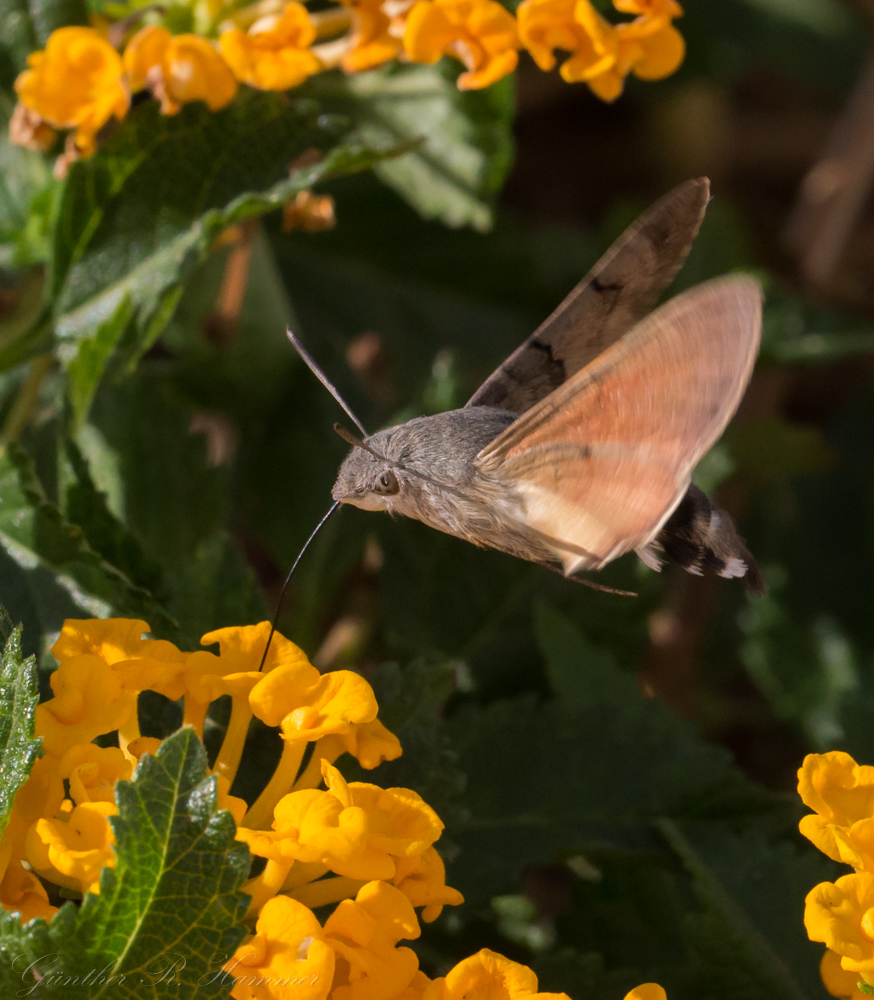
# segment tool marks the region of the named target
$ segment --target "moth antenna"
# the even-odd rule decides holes
[[[397,464],[391,462],[382,455],[377,452],[364,441],[357,437],[341,424],[336,421],[333,426],[334,431],[345,441],[352,446],[363,450],[380,460],[393,465]]]
[[[343,409],[365,438],[369,436],[362,424],[336,388],[293,332],[287,328],[286,332],[289,340],[302,359],[318,379]]]
[[[336,511],[342,501],[337,499],[322,517],[300,550],[285,580],[278,599],[276,611],[272,622],[270,631],[259,666],[258,673],[263,669],[272,640],[275,633],[285,594],[294,573],[302,556],[312,541],[331,515]]]

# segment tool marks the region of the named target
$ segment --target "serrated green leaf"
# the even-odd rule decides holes
[[[663,819],[658,826],[691,875],[704,912],[691,919],[692,936],[702,956],[705,979],[699,986],[720,997],[748,1000],[770,997],[781,1000],[811,1000],[825,995],[817,973],[823,947],[807,939],[803,925],[804,897],[816,884],[840,875],[839,866],[812,850],[801,853],[790,843],[772,844],[754,830],[740,834],[712,825],[678,823]]]
[[[511,76],[482,91],[459,92],[455,80],[459,67],[453,60],[445,60],[443,66],[395,65],[343,79],[335,76],[312,81],[313,92],[334,103],[357,124],[357,133],[366,144],[394,144],[419,138],[423,144],[391,163],[386,162],[376,167],[376,173],[426,218],[436,218],[450,226],[469,225],[478,230],[488,229],[493,222],[492,205],[512,161],[511,121],[514,108],[513,83]]]
[[[308,101],[289,103],[277,95],[246,92],[222,112],[213,113],[198,103],[187,105],[178,116],[162,117],[153,101],[135,109],[116,134],[94,157],[72,165],[55,228],[52,289],[55,333],[70,374],[76,416],[82,419],[110,358],[117,369],[131,364],[157,339],[172,315],[186,279],[207,255],[214,239],[224,228],[281,207],[292,195],[330,177],[365,169],[396,152],[402,144],[378,148],[338,142],[339,123],[319,115],[319,107]],[[324,158],[317,164],[287,172],[289,163],[311,148],[324,149]]]
[[[35,707],[38,697],[38,687],[33,657],[23,658],[21,651],[21,627],[4,636],[4,647],[0,661],[0,777],[0,835],[7,825],[15,793],[28,776],[39,749],[40,739],[33,736]],[[5,610],[0,606],[4,622],[9,622]]]
[[[0,924],[0,981],[7,996],[33,983],[23,971],[31,962],[45,979],[45,990],[31,995],[52,996],[50,973],[61,973],[65,998],[155,1000],[228,996],[232,982],[221,976],[221,966],[246,934],[242,921],[249,898],[238,891],[249,870],[249,851],[234,840],[235,825],[228,811],[216,812],[216,778],[206,776],[206,755],[192,728],[185,728],[164,742],[155,756],[143,757],[131,782],[119,782],[115,789],[119,813],[111,819],[116,838],[117,867],[102,871],[99,895],[87,895],[81,907],[67,902],[47,927],[41,922],[17,932],[9,921]]]
[[[106,604],[118,613],[147,619],[155,633],[174,637],[177,625],[148,591],[132,582],[121,569],[111,564],[89,545],[82,528],[66,519],[58,508],[48,500],[28,455],[19,447],[12,443],[0,457],[0,542],[12,558],[28,570],[42,564],[80,590]]]

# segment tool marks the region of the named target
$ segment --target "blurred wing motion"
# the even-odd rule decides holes
[[[544,323],[485,381],[466,406],[485,405],[503,408],[521,413],[542,399],[613,344],[647,314],[683,264],[702,221],[709,196],[709,181],[705,178],[685,182],[663,197],[630,226]]]
[[[475,462],[482,472],[510,481],[524,503],[524,523],[557,552],[567,575],[581,569],[595,569],[627,551],[644,546],[653,538],[685,495],[695,464],[719,437],[737,407],[752,372],[761,333],[761,291],[756,281],[741,276],[709,281],[669,301],[524,414],[479,453]]]

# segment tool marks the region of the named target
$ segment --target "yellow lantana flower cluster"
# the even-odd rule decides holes
[[[833,860],[851,865],[856,871],[838,879],[835,883],[824,882],[813,888],[806,898],[804,921],[809,938],[828,945],[820,969],[824,984],[831,996],[858,999],[865,995],[860,982],[874,987],[874,766],[859,765],[847,752],[833,752],[807,755],[798,773],[798,791],[802,801],[815,812],[800,821],[800,832]]]
[[[465,65],[457,85],[462,89],[484,88],[516,70],[519,49],[527,49],[538,66],[547,72],[556,65],[556,49],[570,53],[560,72],[567,82],[586,82],[601,99],[611,101],[619,95],[629,72],[644,80],[662,79],[675,71],[684,58],[684,40],[671,22],[683,13],[676,0],[612,0],[618,12],[635,16],[631,21],[612,25],[586,0],[522,0],[515,17],[498,0],[341,0],[341,6],[311,15],[299,0],[265,0],[238,10],[214,29],[214,37],[191,33],[173,35],[159,20],[129,34],[120,50],[96,27],[63,27],[51,33],[44,50],[33,52],[15,84],[22,110],[15,116],[11,130],[13,141],[46,149],[48,128],[70,131],[67,158],[91,155],[103,126],[126,115],[132,94],[148,89],[160,103],[163,114],[176,114],[186,102],[203,101],[214,112],[229,105],[241,84],[262,90],[285,91],[320,71],[338,66],[348,73],[360,72],[393,60],[430,64],[447,54]]]
[[[332,762],[348,752],[367,770],[401,754],[400,741],[377,720],[378,707],[370,683],[354,672],[341,670],[322,675],[296,645],[277,633],[259,670],[271,625],[225,628],[204,635],[201,644],[219,649],[184,652],[169,642],[144,638],[149,626],[139,619],[68,620],[51,651],[60,664],[49,679],[53,696],[36,708],[35,730],[44,751],[15,797],[9,823],[0,840],[0,905],[26,921],[54,916],[43,880],[82,894],[100,892],[100,871],[116,864],[110,817],[116,814],[115,781],[129,779],[140,756],[155,751],[161,741],[140,735],[137,701],[140,693],[148,689],[183,704],[183,719],[201,738],[210,703],[226,695],[231,699],[230,720],[214,764],[220,807],[229,810],[237,823],[237,837],[267,864],[243,889],[252,896],[248,915],[255,929],[222,968],[235,1000],[567,1000],[566,994],[539,993],[534,971],[486,949],[458,963],[443,977],[431,979],[419,969],[416,953],[400,943],[420,937],[416,907],[426,922],[436,919],[444,906],[464,902],[459,892],[446,886],[444,865],[434,846],[444,827],[436,813],[413,790],[346,781]],[[276,771],[252,806],[230,794],[252,717],[280,730],[284,748]],[[650,982],[630,992],[624,1000],[666,1000],[663,988]],[[116,732],[118,747],[100,747],[92,741]],[[322,924],[312,909],[337,904]]]

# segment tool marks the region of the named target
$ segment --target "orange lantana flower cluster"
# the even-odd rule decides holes
[[[176,114],[186,102],[202,101],[215,112],[232,102],[240,84],[263,90],[286,91],[322,70],[338,67],[348,73],[360,72],[393,60],[430,64],[450,55],[466,68],[457,81],[461,90],[487,87],[515,70],[521,49],[526,49],[540,68],[549,71],[556,65],[556,49],[570,53],[560,70],[567,82],[586,82],[601,99],[613,101],[621,92],[628,73],[650,81],[669,76],[684,57],[684,40],[672,23],[683,12],[676,0],[613,0],[616,10],[634,19],[614,25],[597,12],[589,0],[522,0],[515,17],[497,0],[341,0],[341,6],[311,15],[299,0],[269,3],[270,13],[257,16],[266,8],[263,1],[238,10],[203,34],[172,34],[161,21],[161,7],[144,16],[153,21],[125,34],[117,24],[109,33],[86,27],[62,27],[51,34],[44,50],[32,53],[15,84],[21,107],[10,129],[13,141],[44,149],[51,138],[46,129],[70,130],[66,157],[91,155],[100,132],[112,119],[121,120],[129,110],[131,95],[146,89],[160,102],[163,114]],[[125,38],[118,49],[110,39]]]
[[[238,838],[266,865],[243,888],[251,897],[248,915],[253,930],[221,970],[235,1000],[567,1000],[566,994],[540,993],[533,970],[486,949],[460,962],[443,977],[431,979],[420,970],[416,953],[401,943],[420,937],[418,909],[426,923],[436,919],[444,906],[463,903],[462,894],[446,885],[444,864],[435,847],[444,827],[434,810],[413,790],[346,781],[334,761],[349,753],[367,770],[402,754],[399,740],[381,724],[372,687],[363,677],[347,669],[320,674],[301,649],[277,632],[261,665],[270,625],[224,628],[204,635],[201,644],[219,649],[182,652],[173,643],[146,638],[148,623],[133,619],[68,620],[51,651],[60,664],[50,677],[53,697],[36,707],[35,730],[44,751],[15,797],[10,820],[0,840],[0,905],[24,921],[55,916],[44,885],[47,881],[74,893],[99,893],[101,871],[115,865],[115,843],[109,818],[116,814],[115,782],[129,779],[141,755],[156,751],[160,741],[139,735],[138,694],[148,689],[183,704],[183,720],[201,737],[210,703],[229,696],[231,709],[225,736],[211,769],[217,780],[219,806],[234,815]],[[252,718],[279,729],[284,748],[274,773],[252,805],[230,794]],[[667,1000],[661,987],[650,982],[629,993],[624,1000]],[[118,747],[99,747],[92,741],[116,733]],[[335,906],[322,923],[312,910],[328,905]]]
[[[809,938],[827,945],[820,969],[825,987],[832,996],[860,1000],[865,994],[865,986],[874,986],[874,766],[859,765],[847,752],[833,752],[807,755],[798,774],[798,792],[804,804],[815,811],[800,821],[800,831],[831,859],[853,866],[854,873],[839,877],[835,883],[825,882],[814,887],[806,898],[804,921]]]

